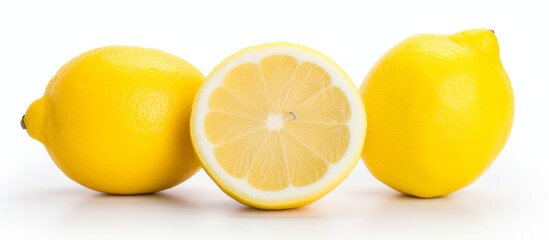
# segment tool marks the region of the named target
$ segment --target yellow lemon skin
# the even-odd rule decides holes
[[[195,93],[204,80],[204,76],[193,66],[180,58],[158,50],[145,48],[122,46],[110,46],[89,51],[75,58],[63,66],[49,83],[43,97],[32,103],[24,117],[23,121],[30,136],[44,144],[50,156],[57,165],[67,176],[84,186],[97,191],[113,194],[142,194],[155,192],[172,187],[187,179],[201,168],[193,149],[189,131],[189,120]]]
[[[445,196],[473,182],[487,169],[502,149],[511,131],[514,111],[514,103],[511,85],[499,58],[499,46],[493,31],[481,29],[473,29],[450,35],[423,34],[414,36],[403,41],[387,52],[367,75],[360,89],[368,115],[368,123],[367,135],[362,156],[369,170],[376,178],[392,188],[403,193],[423,198]]]

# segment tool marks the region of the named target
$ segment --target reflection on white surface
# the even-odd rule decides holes
[[[367,238],[400,239],[441,239],[461,239],[465,236],[476,238],[516,238],[541,236],[547,211],[547,190],[528,183],[541,181],[543,168],[535,169],[518,164],[511,159],[521,159],[512,152],[505,155],[478,181],[463,190],[446,197],[430,199],[420,199],[403,195],[384,186],[368,173],[363,163],[359,163],[348,179],[332,192],[318,201],[303,208],[278,211],[263,211],[244,206],[227,196],[201,171],[184,183],[172,189],[155,194],[132,196],[118,196],[102,194],[87,189],[66,178],[42,152],[41,145],[30,151],[16,151],[12,156],[18,164],[6,165],[0,188],[0,239],[26,238],[85,239],[109,238],[114,239],[144,239],[174,237],[193,237],[219,239],[258,239],[286,239],[291,236],[307,239],[363,239]],[[502,172],[512,166],[514,171]]]
[[[17,229],[21,236],[54,236],[58,238],[71,238],[77,236],[87,239],[95,239],[99,237],[142,238],[177,236],[193,236],[213,238],[236,239],[261,236],[266,239],[283,239],[290,235],[312,238],[334,238],[361,239],[366,236],[373,236],[398,239],[405,237],[430,237],[445,236],[449,233],[460,235],[518,236],[515,230],[519,219],[524,218],[508,196],[495,192],[466,189],[448,197],[429,199],[420,199],[404,195],[377,184],[368,183],[376,187],[360,187],[366,170],[359,166],[349,180],[329,195],[317,202],[303,208],[273,211],[259,210],[242,205],[223,194],[202,172],[179,187],[155,194],[132,196],[119,196],[97,193],[63,181],[68,188],[48,188],[39,184],[35,189],[15,191],[7,197],[9,219],[3,219],[2,224]],[[27,231],[26,226],[34,226],[32,231]]]

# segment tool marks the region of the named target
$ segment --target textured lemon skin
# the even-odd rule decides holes
[[[194,67],[180,58],[158,50],[134,47],[114,46],[96,49],[85,53],[75,58],[62,67],[50,82],[43,97],[35,101],[28,109],[24,119],[29,135],[44,144],[54,162],[69,177],[82,185],[97,191],[114,194],[139,194],[150,193],[166,189],[176,185],[187,179],[200,169],[200,165],[192,147],[189,131],[189,122],[193,99],[199,87],[204,80],[204,76]]]
[[[290,209],[305,206],[325,196],[347,178],[354,168],[360,158],[360,153],[353,157],[353,163],[349,165],[345,172],[323,189],[315,194],[308,195],[298,200],[282,201],[275,203],[258,201],[252,197],[238,194],[238,190],[233,188],[228,184],[219,180],[216,173],[208,166],[205,155],[200,149],[199,142],[197,135],[201,128],[196,123],[194,112],[191,116],[191,137],[203,168],[209,176],[223,192],[235,200],[245,205],[260,209],[269,210],[273,210]],[[206,81],[219,71],[231,63],[233,59],[249,51],[260,51],[272,47],[277,46],[298,48],[300,50],[312,53],[330,62],[340,72],[342,76],[345,76],[344,80],[351,86],[355,86],[346,73],[332,60],[323,54],[306,46],[285,42],[276,42],[258,45],[246,48],[228,57],[215,68],[210,73],[206,78]],[[365,141],[366,131],[366,125],[359,132],[360,139],[359,142],[362,143]],[[198,90],[197,97],[194,102],[193,111],[196,111],[202,87]],[[366,111],[359,111],[352,114],[358,114],[363,121],[366,122]],[[361,143],[359,147],[363,147]],[[358,92],[356,91],[358,98]],[[358,104],[363,105],[363,103]]]
[[[363,150],[363,159],[373,175],[388,186],[403,193],[424,198],[429,198],[447,195],[473,182],[488,168],[503,147],[511,131],[514,111],[513,92],[507,75],[499,59],[499,48],[495,34],[491,30],[474,29],[451,35],[416,35],[398,44],[382,57],[366,77],[360,89],[369,118],[366,141]]]

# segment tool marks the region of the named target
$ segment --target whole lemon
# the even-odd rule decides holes
[[[189,130],[189,123],[192,104],[196,92],[205,77],[193,66],[180,58],[159,50],[145,48],[121,46],[110,46],[89,51],[71,60],[60,69],[50,82],[43,97],[32,103],[22,121],[30,136],[44,144],[50,156],[60,169],[70,178],[84,186],[97,191],[114,194],[138,194],[151,193],[172,187],[191,177],[200,167],[192,146]]]
[[[450,35],[421,34],[408,38],[387,52],[378,62],[366,77],[360,89],[369,118],[363,158],[368,168],[375,177],[392,188],[406,194],[427,198],[447,195],[473,182],[487,169],[502,149],[510,133],[513,121],[514,103],[511,85],[499,58],[499,46],[493,30],[473,29]]]

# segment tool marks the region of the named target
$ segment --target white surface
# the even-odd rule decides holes
[[[549,19],[544,2],[514,1],[507,3],[484,1],[371,1],[377,4],[360,1],[202,1],[171,3],[160,1],[138,2],[91,1],[87,3],[48,1],[0,1],[0,95],[1,99],[0,148],[0,239],[77,239],[228,238],[285,239],[289,238],[334,239],[426,238],[431,239],[548,239],[549,194],[547,170],[549,166],[547,114],[549,101],[547,71],[548,39],[547,26]],[[326,197],[304,208],[286,211],[259,211],[245,207],[225,196],[203,172],[175,188],[156,195],[125,197],[106,196],[86,189],[72,182],[57,169],[42,146],[19,128],[20,117],[32,101],[41,96],[48,81],[64,63],[81,52],[100,46],[118,44],[154,47],[173,53],[192,63],[206,74],[227,56],[246,46],[275,41],[288,41],[307,45],[326,54],[339,64],[358,85],[376,60],[393,45],[411,35],[424,32],[451,33],[474,27],[493,28],[499,39],[502,61],[511,79],[515,93],[516,108],[515,123],[509,142],[491,168],[474,184],[448,197],[426,200],[403,197],[376,181],[360,162],[348,180]]]

